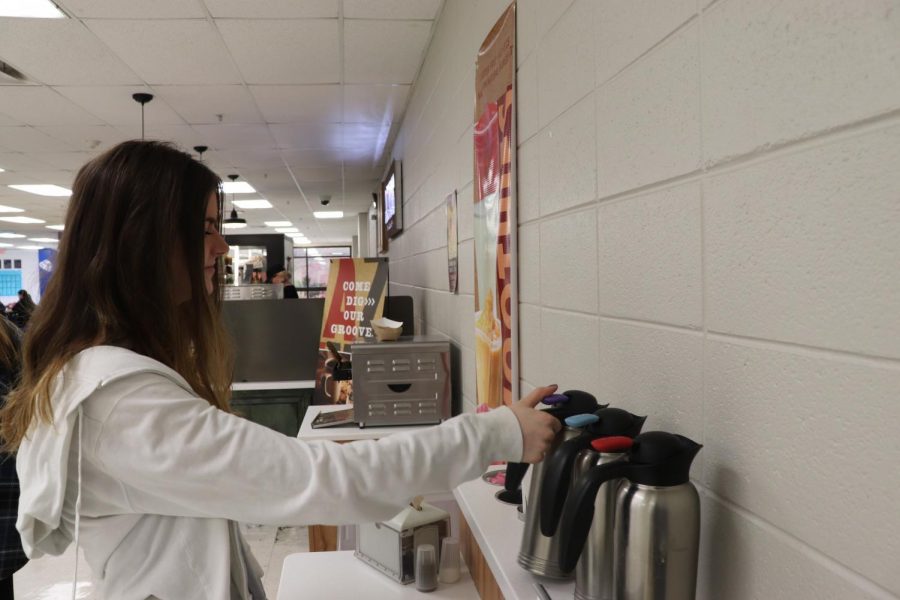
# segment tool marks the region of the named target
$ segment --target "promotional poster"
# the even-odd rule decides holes
[[[340,258],[331,260],[322,323],[313,404],[352,404],[352,380],[333,377],[336,367],[341,363],[347,363],[351,360],[350,345],[373,336],[371,320],[382,317],[388,286],[388,258]]]
[[[515,241],[515,104],[515,2],[505,11],[482,44],[476,62],[476,101],[474,119],[474,201],[475,283],[475,340],[477,410],[482,411],[511,403],[518,393],[517,336],[517,311]]]

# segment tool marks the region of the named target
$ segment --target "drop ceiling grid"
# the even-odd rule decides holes
[[[274,209],[242,211],[253,222],[273,219],[263,213],[280,213],[323,232],[342,229],[347,237],[356,231],[352,218],[320,225],[308,212],[319,208],[318,195],[328,193],[338,200],[329,206],[353,212],[367,211],[384,152],[384,145],[403,113],[413,79],[421,64],[441,0],[368,0],[364,3],[330,0],[271,0],[248,9],[244,0],[166,0],[152,4],[139,0],[62,0],[62,8],[79,19],[32,25],[39,40],[55,29],[58,44],[30,54],[29,75],[38,71],[53,87],[15,86],[19,97],[8,113],[3,110],[4,88],[0,88],[0,167],[5,156],[16,179],[32,182],[69,182],[78,168],[99,151],[123,139],[140,137],[140,109],[130,97],[136,91],[152,92],[157,98],[145,107],[147,138],[169,139],[187,149],[201,143],[212,147],[204,159],[221,175],[237,171],[275,205]],[[57,59],[67,51],[66,58],[78,62],[80,55],[93,56],[92,66],[79,62],[67,67]],[[341,88],[341,69],[366,81]],[[2,190],[0,196],[22,204],[30,195]],[[31,49],[35,41],[21,32],[16,47]],[[65,199],[39,210],[61,209],[56,221],[62,220]],[[286,164],[299,174],[299,191]],[[0,19],[0,29],[12,26],[9,19]],[[41,98],[39,103],[21,101],[27,97]],[[341,5],[347,18],[337,19]],[[55,107],[49,117],[44,103]],[[16,228],[44,227],[12,225]]]

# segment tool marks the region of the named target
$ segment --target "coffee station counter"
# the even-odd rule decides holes
[[[551,598],[572,598],[574,593],[574,581],[561,581],[538,577],[528,572],[518,565],[517,560],[524,524],[519,518],[515,507],[497,501],[493,496],[500,488],[478,479],[459,486],[452,492],[463,516],[460,544],[467,564],[482,600],[492,600],[502,598],[509,600],[520,598],[529,600],[538,596],[535,587],[536,582],[542,584]]]

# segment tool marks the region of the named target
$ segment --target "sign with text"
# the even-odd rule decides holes
[[[482,43],[476,59],[474,129],[474,214],[473,219],[474,251],[475,349],[477,408],[479,412],[511,403],[518,393],[518,360],[515,354],[517,341],[516,249],[515,154],[515,68],[516,6],[514,2],[504,12]]]
[[[350,362],[350,344],[374,336],[370,321],[382,317],[388,285],[388,258],[341,258],[331,260],[321,329],[314,404],[352,404],[352,382],[348,379],[337,380],[332,376],[339,359],[343,362]]]

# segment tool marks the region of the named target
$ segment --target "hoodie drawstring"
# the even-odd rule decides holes
[[[75,506],[75,532],[74,536],[75,550],[75,564],[72,593],[72,600],[77,600],[78,570],[79,535],[82,481],[82,408],[79,404],[78,411],[78,454],[77,477],[77,492]]]

